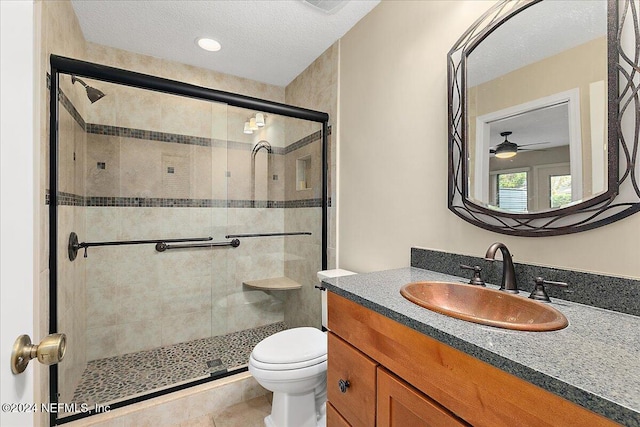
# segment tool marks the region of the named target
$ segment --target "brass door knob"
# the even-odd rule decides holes
[[[29,335],[22,335],[16,339],[11,356],[11,369],[14,374],[19,374],[23,372],[31,359],[37,358],[39,362],[48,365],[59,363],[64,357],[66,349],[66,335],[62,333],[57,333],[46,336],[38,345],[32,345]]]

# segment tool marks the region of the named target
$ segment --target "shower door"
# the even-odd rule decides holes
[[[52,57],[51,102],[50,187],[50,331],[67,334],[67,353],[61,364],[51,366],[50,400],[61,409],[50,417],[52,426],[246,370],[252,347],[269,335],[290,327],[320,326],[320,292],[315,288],[317,271],[327,268],[327,114],[60,57]]]
[[[57,215],[57,330],[67,334],[68,342],[66,359],[58,367],[57,383],[58,401],[68,405],[58,418],[80,416],[87,409],[101,410],[149,393],[228,372],[215,349],[222,344],[213,337],[227,332],[227,306],[218,302],[226,295],[228,278],[227,266],[229,253],[236,249],[227,238],[227,105],[84,78],[61,74],[59,78]]]

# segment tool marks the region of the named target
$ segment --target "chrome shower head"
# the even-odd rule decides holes
[[[71,75],[72,84],[75,84],[76,81],[85,87],[88,98],[92,104],[100,99],[106,95],[103,92],[97,89],[87,85],[85,82],[78,78],[74,75]]]

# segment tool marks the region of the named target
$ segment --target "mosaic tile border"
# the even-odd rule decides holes
[[[86,198],[72,193],[58,192],[58,201],[59,205],[74,206],[86,206]],[[50,195],[47,189],[46,200],[46,204],[50,204]]]
[[[141,129],[86,123],[83,128],[88,134],[113,136],[180,144],[193,145],[208,147],[214,147],[250,151],[253,149],[254,144],[242,142],[222,140],[211,138],[145,130]],[[320,130],[285,147],[272,147],[272,154],[281,155],[285,155],[321,139],[323,134]],[[77,112],[72,104],[70,108]],[[75,114],[68,109],[71,115]],[[78,120],[83,120],[80,116]],[[83,125],[76,119],[81,126]]]
[[[86,128],[87,124],[86,123],[79,112],[72,103],[70,99],[66,96],[61,89],[59,92],[59,101],[63,106],[70,114],[74,120],[78,123],[81,128],[86,132]]]
[[[58,205],[67,206],[116,207],[216,207],[239,208],[289,208],[322,207],[322,199],[313,199],[282,201],[203,199],[138,198],[134,197],[113,197],[81,196],[76,194],[60,192],[58,196]],[[84,131],[91,134],[115,136],[164,142],[202,146],[219,147],[249,151],[253,148],[253,144],[241,142],[220,140],[216,139],[122,127],[87,123],[82,117],[69,98],[60,89],[59,96],[61,104]],[[322,138],[322,131],[317,131],[285,147],[272,147],[272,154],[285,155],[304,147]],[[50,205],[50,194],[48,189],[45,196],[45,204]],[[50,74],[46,73],[47,88],[50,88],[51,80]],[[328,126],[328,135],[332,134],[332,126]],[[331,206],[330,199],[327,206]]]
[[[534,278],[540,276],[548,280],[564,282],[569,283],[569,288],[564,289],[548,286],[547,291],[551,298],[557,298],[633,315],[640,316],[640,300],[637,296],[640,292],[640,280],[610,276],[514,262],[516,277],[519,289],[530,292],[534,289]],[[494,262],[488,261],[483,258],[419,248],[411,248],[411,266],[447,274],[466,277],[468,273],[459,268],[460,263],[473,266],[478,265],[482,267],[482,277],[487,283],[500,284],[502,275],[502,262]]]
[[[73,396],[72,403],[103,404],[107,404],[148,393],[189,381],[241,369],[247,365],[250,353],[259,342],[269,336],[288,328],[284,321],[219,336],[216,336],[129,354],[101,359],[88,362]]]
[[[100,124],[87,123],[85,131],[89,134],[113,136],[138,139],[180,144],[195,145],[209,147],[227,147],[227,141],[195,136],[154,131]],[[235,143],[238,144],[245,144],[243,143]]]
[[[236,200],[214,199],[188,199],[121,197],[110,197],[82,196],[74,194],[60,192],[58,195],[58,205],[67,206],[108,207],[184,207],[207,208],[297,208],[322,207],[322,199],[318,198],[312,199],[282,201],[260,200]],[[45,204],[50,205],[50,194],[48,189],[45,198]]]
[[[317,131],[291,144],[287,145],[284,149],[284,154],[290,153],[314,142],[322,138],[322,131]],[[330,131],[329,134],[330,136]]]
[[[249,151],[253,149],[254,144],[235,141],[229,141],[210,138],[186,135],[115,126],[90,123],[86,122],[67,96],[60,90],[59,100],[63,106],[86,133],[100,135],[114,136],[155,141],[211,147],[219,147],[231,149],[245,150]],[[322,138],[322,131],[317,131],[285,147],[272,147],[272,154],[285,155],[297,150]],[[50,89],[51,78],[49,73],[46,74],[47,84],[47,88]],[[328,126],[328,135],[332,134],[332,127]]]

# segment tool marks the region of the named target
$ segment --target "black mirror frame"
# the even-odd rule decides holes
[[[632,0],[622,0],[619,14],[618,0],[608,0],[607,24],[608,33],[608,188],[606,192],[583,202],[563,208],[541,212],[520,214],[497,210],[475,203],[468,198],[468,164],[463,160],[468,158],[468,148],[466,138],[467,121],[466,86],[466,59],[476,46],[508,19],[543,0],[503,0],[484,13],[459,39],[448,54],[448,78],[449,122],[448,208],[465,221],[485,229],[503,234],[532,237],[560,235],[585,231],[612,223],[640,211],[640,189],[636,168],[639,146],[640,124],[640,88],[634,82],[640,73],[639,59],[640,52],[636,6]],[[633,26],[636,51],[627,56],[621,42],[621,35],[626,25]],[[622,130],[622,120],[626,118],[633,121],[634,130],[627,141]],[[620,77],[625,84],[618,90]]]

